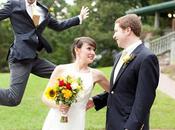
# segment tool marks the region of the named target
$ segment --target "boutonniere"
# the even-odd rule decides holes
[[[122,58],[124,66],[125,65],[126,65],[132,61],[132,59],[133,61],[136,56],[133,54],[129,54],[131,55],[127,55]]]

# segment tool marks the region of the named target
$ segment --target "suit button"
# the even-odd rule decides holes
[[[114,94],[114,91],[111,91],[111,94]]]

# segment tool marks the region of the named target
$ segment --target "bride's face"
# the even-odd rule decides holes
[[[76,57],[85,63],[89,64],[93,62],[95,57],[95,48],[89,44],[87,43],[83,43],[83,44],[81,48],[77,48],[76,53],[77,56]]]

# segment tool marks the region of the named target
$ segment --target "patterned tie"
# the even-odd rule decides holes
[[[127,51],[123,50],[121,57],[123,61],[123,58],[127,55]]]
[[[34,23],[35,26],[38,26],[39,25],[40,15],[39,15],[35,5],[31,5],[32,13],[32,19]]]

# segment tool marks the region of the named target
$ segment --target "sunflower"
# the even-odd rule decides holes
[[[55,98],[57,94],[56,88],[55,90],[53,87],[48,87],[45,93],[45,96],[49,99],[55,99]]]

